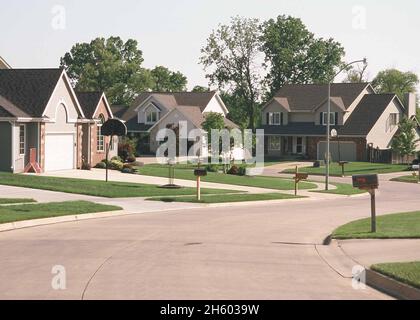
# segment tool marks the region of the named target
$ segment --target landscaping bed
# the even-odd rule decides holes
[[[354,221],[340,227],[334,231],[332,237],[336,239],[411,239],[420,238],[420,211],[414,212],[400,213],[381,216],[377,216],[377,233],[370,233],[371,227],[371,222],[370,218]]]
[[[277,193],[266,193],[262,194],[231,194],[220,196],[210,195],[202,196],[199,202],[196,197],[166,197],[152,198],[146,199],[152,201],[175,202],[205,203],[211,204],[212,203],[221,203],[238,202],[261,201],[276,200],[293,199],[304,198],[302,197],[285,194]]]
[[[415,262],[390,263],[377,264],[372,266],[371,269],[382,274],[401,282],[416,288],[420,290],[420,262]]]
[[[6,185],[29,188],[46,190],[103,197],[113,198],[136,197],[166,196],[185,195],[192,195],[196,192],[195,188],[184,188],[175,190],[163,189],[153,185],[132,183],[114,182],[106,182],[99,180],[94,180],[67,178],[48,177],[31,175],[22,175],[7,173],[0,173],[0,185]],[[205,188],[201,191],[205,194],[235,193],[236,191],[217,189],[209,189]]]
[[[82,201],[70,201],[66,202],[49,203],[37,204],[28,204],[9,206],[0,206],[0,223],[6,223],[18,221],[64,216],[69,215],[75,215],[91,213],[114,211],[122,210],[122,208],[116,206],[97,204],[92,202]]]
[[[358,162],[351,162],[345,166],[345,175],[348,176],[359,174],[380,174],[397,172],[408,171],[408,165],[384,164],[380,163]],[[326,167],[322,166],[317,168],[313,167],[307,167],[299,168],[299,172],[304,173],[315,175],[325,175]],[[330,176],[337,176],[341,177],[342,173],[342,167],[337,163],[331,163],[330,168]],[[293,173],[296,171],[293,169],[288,169],[283,172],[286,173]]]

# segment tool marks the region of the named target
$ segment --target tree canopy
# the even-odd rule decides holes
[[[187,78],[180,72],[174,72],[163,66],[157,66],[150,71],[152,78],[153,82],[152,89],[153,91],[164,92],[177,92],[186,90],[187,82]]]
[[[393,151],[399,154],[402,158],[412,155],[416,152],[416,142],[417,142],[416,138],[415,129],[416,125],[414,121],[405,117],[399,122],[399,133],[393,138],[391,146]]]

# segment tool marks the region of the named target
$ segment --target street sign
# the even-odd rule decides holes
[[[370,174],[372,175],[355,175],[352,177],[353,181],[353,187],[366,190],[374,189],[378,189],[379,185],[378,179],[378,175],[374,174]]]

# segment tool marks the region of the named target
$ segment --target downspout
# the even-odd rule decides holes
[[[11,125],[11,167],[12,173],[14,173],[15,157],[15,134],[14,130],[15,122],[13,121],[9,121],[9,122]]]

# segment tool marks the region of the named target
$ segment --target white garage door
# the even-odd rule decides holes
[[[74,168],[74,134],[46,134],[45,139],[45,171],[49,171],[68,170]]]
[[[339,146],[337,142],[330,142],[330,151],[331,157],[333,162],[342,161],[353,161],[353,162],[357,160],[357,156],[356,145],[354,142],[343,142],[345,141],[339,143]],[[320,142],[318,145],[318,160],[322,160],[325,159],[326,153],[326,142]]]

